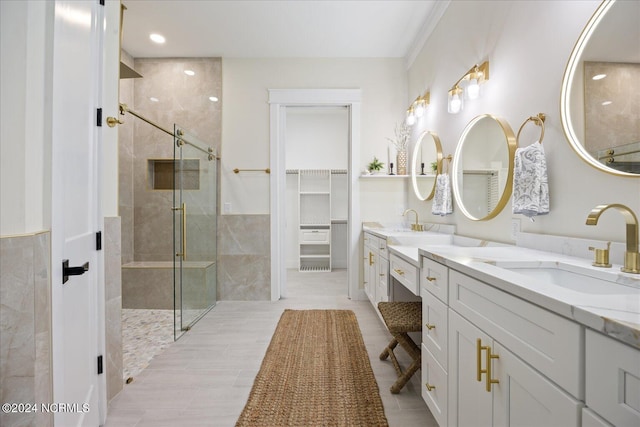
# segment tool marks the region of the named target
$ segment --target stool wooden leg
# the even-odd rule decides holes
[[[379,356],[380,360],[385,360],[389,357],[389,353],[393,351],[398,344],[398,340],[394,337],[388,345]]]
[[[421,361],[418,359],[413,361],[409,367],[395,382],[390,389],[391,393],[398,394],[402,388],[403,388],[413,375],[420,367]]]

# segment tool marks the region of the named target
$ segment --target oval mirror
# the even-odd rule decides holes
[[[638,96],[640,92],[640,2],[605,0],[597,9],[580,36],[570,56],[563,80],[561,94],[561,118],[564,131],[572,147],[585,162],[602,171],[622,176],[640,177],[640,102]]]
[[[414,192],[418,199],[424,201],[433,199],[435,191],[435,183],[437,174],[441,172],[442,154],[442,149],[440,140],[436,133],[429,131],[424,131],[418,139],[413,150],[412,161],[411,176]]]
[[[507,122],[494,116],[486,114],[472,119],[463,131],[457,146],[453,161],[452,183],[454,196],[457,204],[466,217],[476,221],[492,219],[502,211],[510,198],[512,187],[512,180],[516,139],[513,131]]]

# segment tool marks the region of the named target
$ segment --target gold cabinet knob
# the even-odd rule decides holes
[[[435,281],[438,279],[434,277],[427,276],[426,279],[431,282]]]
[[[432,391],[433,390],[437,388],[435,386],[428,383],[425,384],[425,385],[428,391]]]
[[[395,272],[400,275],[402,276],[406,273],[403,270],[399,269],[394,269]]]
[[[436,328],[436,325],[426,323],[428,324],[425,325],[428,330],[432,330]]]

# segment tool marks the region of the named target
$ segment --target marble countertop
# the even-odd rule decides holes
[[[424,256],[500,289],[635,347],[640,349],[640,275],[619,272],[621,267],[617,265],[605,269],[592,266],[590,260],[543,251],[513,246],[507,247],[463,247],[451,245],[421,245],[418,250],[420,256]],[[560,268],[569,272],[570,278],[562,285],[553,284],[551,280],[542,279],[530,274],[518,272],[513,267],[533,269],[540,267]],[[585,279],[576,281],[580,276]],[[572,272],[582,275],[574,276]],[[505,265],[513,269],[503,268]],[[590,281],[590,277],[597,279]]]
[[[376,223],[365,223],[363,230],[386,239],[389,252],[420,268],[420,258],[424,256],[569,319],[640,349],[640,275],[620,272],[620,265],[613,264],[611,268],[594,267],[590,259],[543,250],[491,242],[455,235],[452,226],[445,226],[424,232],[415,232],[399,226],[386,226]],[[560,274],[563,279],[562,284],[555,284],[538,267]],[[540,240],[549,238],[541,235]]]

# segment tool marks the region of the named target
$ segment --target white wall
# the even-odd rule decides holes
[[[595,205],[606,203],[624,203],[640,215],[640,178],[623,178],[600,172],[589,166],[576,155],[565,138],[559,116],[560,89],[567,60],[582,29],[601,1],[565,1],[498,1],[452,2],[409,70],[409,94],[420,93],[428,89],[431,93],[431,105],[413,130],[413,140],[424,129],[434,130],[440,136],[445,154],[453,154],[459,137],[466,124],[477,115],[489,113],[506,118],[515,133],[527,117],[542,112],[547,115],[544,143],[547,159],[551,202],[549,215],[538,217],[533,223],[521,216],[512,214],[510,202],[500,215],[488,222],[474,222],[464,217],[454,204],[454,214],[443,218],[430,215],[431,202],[421,202],[409,191],[409,203],[420,212],[420,217],[432,222],[456,224],[458,233],[479,238],[510,242],[511,217],[520,218],[522,231],[620,241],[625,241],[625,229],[622,217],[616,212],[605,213],[595,227],[585,226],[586,216]],[[483,98],[465,103],[465,109],[457,115],[447,114],[447,91],[472,65],[488,59],[490,63],[490,80],[485,84]],[[533,142],[537,130],[523,131],[522,146]]]
[[[232,214],[269,214],[269,178],[267,174],[252,172],[235,174],[231,171],[235,168],[263,169],[269,167],[269,122],[268,89],[305,88],[360,88],[362,92],[362,125],[360,158],[361,170],[375,157],[385,158],[387,150],[386,136],[392,137],[395,123],[403,118],[406,107],[406,70],[401,59],[246,59],[224,58],[223,63],[223,86],[224,102],[221,158],[221,203],[230,202]],[[402,188],[398,187],[398,197],[405,198]],[[364,217],[375,215],[363,212]],[[364,192],[373,197],[377,195]]]
[[[286,163],[286,169],[348,169],[349,133],[349,113],[347,107],[286,107]]]
[[[51,64],[49,54],[51,47],[47,35],[50,30],[49,22],[53,12],[52,4],[45,2],[33,2],[1,1],[0,5],[1,29],[0,44],[1,115],[0,122],[0,235],[26,234],[50,228],[50,220],[50,188],[49,184],[50,170],[50,115],[46,107],[50,99],[45,93],[52,91],[49,84]]]

